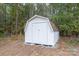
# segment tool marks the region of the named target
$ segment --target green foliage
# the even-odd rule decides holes
[[[61,3],[56,4],[52,3],[54,4],[46,4],[42,3],[38,4],[34,3],[35,4],[26,3],[28,4],[0,4],[0,36],[1,34],[4,35],[10,34],[11,36],[11,34],[14,35],[17,33],[17,34],[25,32],[24,31],[24,27],[26,23],[26,22],[28,19],[36,14],[38,15],[45,16],[52,20],[56,25],[59,29],[61,35],[79,35],[79,4],[72,4],[74,3],[70,4],[59,4]]]
[[[77,4],[63,4],[62,6],[62,3],[59,11],[60,12],[55,13],[57,14],[51,17],[52,18],[52,22],[53,20],[57,25],[60,31],[60,34],[63,35],[69,35],[67,36],[74,35],[79,35],[79,16],[78,18],[79,12],[79,5]],[[63,8],[63,6],[64,6],[64,7]],[[57,7],[57,9],[58,9],[58,8]]]
[[[74,19],[74,17],[69,17],[65,16],[67,17],[63,16],[62,17],[58,16],[60,17],[57,17],[53,18],[55,17],[52,18],[55,23],[56,23],[59,28],[61,35],[75,35],[79,33],[79,19]]]
[[[66,41],[64,42],[69,46],[74,46],[79,45],[79,39],[75,39]]]
[[[0,37],[3,37],[4,32],[2,31],[0,31]]]

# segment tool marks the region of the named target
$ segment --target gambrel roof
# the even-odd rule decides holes
[[[27,22],[28,23],[32,20],[36,18],[40,18],[44,19],[49,20],[51,26],[54,31],[58,31],[58,30],[57,26],[46,17],[41,16],[37,15],[34,15],[34,16],[30,18]]]

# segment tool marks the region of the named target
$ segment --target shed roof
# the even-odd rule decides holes
[[[54,22],[51,22],[49,19],[49,18],[37,15],[35,15],[29,19],[28,22],[29,22],[35,18],[41,18],[49,20],[52,27],[54,31],[58,31],[58,29]]]

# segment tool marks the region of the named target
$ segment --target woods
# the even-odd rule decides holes
[[[61,3],[57,4],[59,3],[55,4],[57,3],[53,4],[55,3],[51,4],[45,4],[41,3],[39,4],[37,3],[33,4],[28,3],[24,4],[0,4],[0,37],[4,36],[8,36],[22,33],[23,35],[24,31],[24,27],[26,23],[27,20],[31,17],[35,15],[35,14],[47,17],[53,22],[54,22],[59,29],[61,35],[64,36],[64,35],[67,36],[74,36],[72,35],[78,36],[79,34],[79,4],[72,4],[74,3],[70,4],[59,4]]]

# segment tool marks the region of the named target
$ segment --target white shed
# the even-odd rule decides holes
[[[27,21],[24,31],[25,33],[25,43],[28,44],[26,43],[36,44],[49,45],[54,46],[58,40],[59,38],[59,32],[57,28],[54,23],[50,22],[51,21],[47,18],[42,16],[36,15],[34,16]]]

